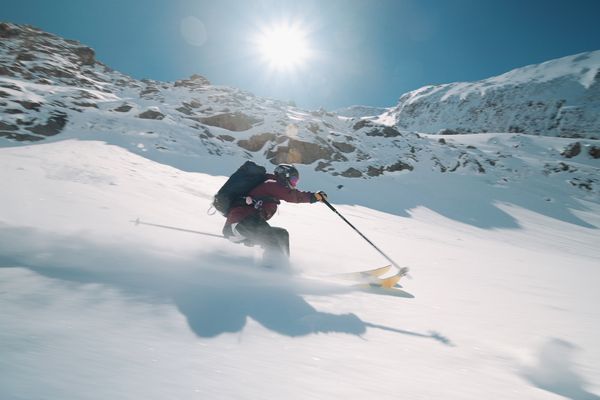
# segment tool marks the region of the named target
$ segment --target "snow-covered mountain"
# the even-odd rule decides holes
[[[587,139],[556,141],[549,146],[535,142],[534,138],[517,134],[506,138],[513,144],[502,147],[479,148],[459,142],[451,137],[428,136],[382,124],[366,119],[348,118],[324,111],[306,111],[277,100],[261,98],[239,89],[213,85],[199,74],[176,82],[139,81],[113,70],[95,59],[94,51],[78,42],[64,39],[29,26],[1,23],[0,28],[0,142],[11,144],[74,138],[103,140],[187,170],[199,170],[226,175],[244,159],[251,158],[260,163],[273,164],[288,162],[303,165],[308,169],[346,178],[370,178],[402,171],[430,170],[442,173],[490,174],[490,182],[520,180],[523,173],[544,177],[556,175],[569,186],[596,196],[598,192],[597,166],[600,149],[596,141]],[[589,94],[598,87],[591,72],[581,73],[581,68],[595,60],[600,52],[574,58],[580,78],[586,77]],[[529,79],[542,80],[534,72],[540,69],[532,67],[527,76],[509,72],[500,82],[525,82]],[[542,146],[534,163],[527,154],[516,151],[524,143]],[[549,79],[556,68],[545,67],[545,83],[550,86],[563,78]],[[432,118],[428,124],[419,112],[420,128],[437,127],[438,119]],[[215,156],[230,163],[214,163]],[[404,97],[418,98],[414,92]],[[480,83],[474,87],[482,88],[488,84]],[[218,171],[212,165],[224,165]],[[422,91],[437,92],[430,88]]]
[[[378,116],[388,111],[390,108],[368,106],[362,105],[355,105],[351,106],[334,110],[333,112],[338,115],[353,118],[358,118],[371,117]]]
[[[427,86],[402,95],[397,105],[380,117],[380,121],[392,123],[400,130],[409,130],[430,133],[517,132],[531,134],[578,138],[583,137],[600,138],[600,50],[570,56],[512,70],[504,74],[477,82],[464,82]]]

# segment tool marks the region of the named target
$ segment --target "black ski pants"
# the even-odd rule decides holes
[[[253,215],[232,226],[238,233],[244,237],[253,245],[259,245],[268,252],[273,252],[282,254],[289,258],[290,253],[289,238],[289,234],[287,230],[283,228],[269,226],[268,222],[257,216]]]

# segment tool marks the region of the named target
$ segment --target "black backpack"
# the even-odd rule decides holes
[[[250,191],[267,179],[265,168],[251,161],[247,161],[234,172],[226,182],[219,190],[215,196],[212,204],[214,208],[224,215],[228,213],[231,208],[237,205],[245,204],[243,197],[247,195]]]

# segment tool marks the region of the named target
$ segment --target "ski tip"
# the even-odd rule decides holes
[[[381,282],[381,286],[384,288],[390,288],[394,287],[401,278],[403,275],[398,274],[396,275],[395,275],[386,279],[382,279]]]
[[[360,272],[361,274],[366,275],[375,276],[379,276],[384,274],[390,270],[392,266],[391,265],[387,265],[382,267],[364,271]]]

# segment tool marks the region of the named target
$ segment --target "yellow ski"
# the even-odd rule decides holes
[[[342,279],[355,280],[369,280],[372,278],[377,278],[385,274],[390,271],[392,265],[386,265],[386,266],[369,270],[361,271],[346,273],[342,273],[333,275],[333,277]]]

